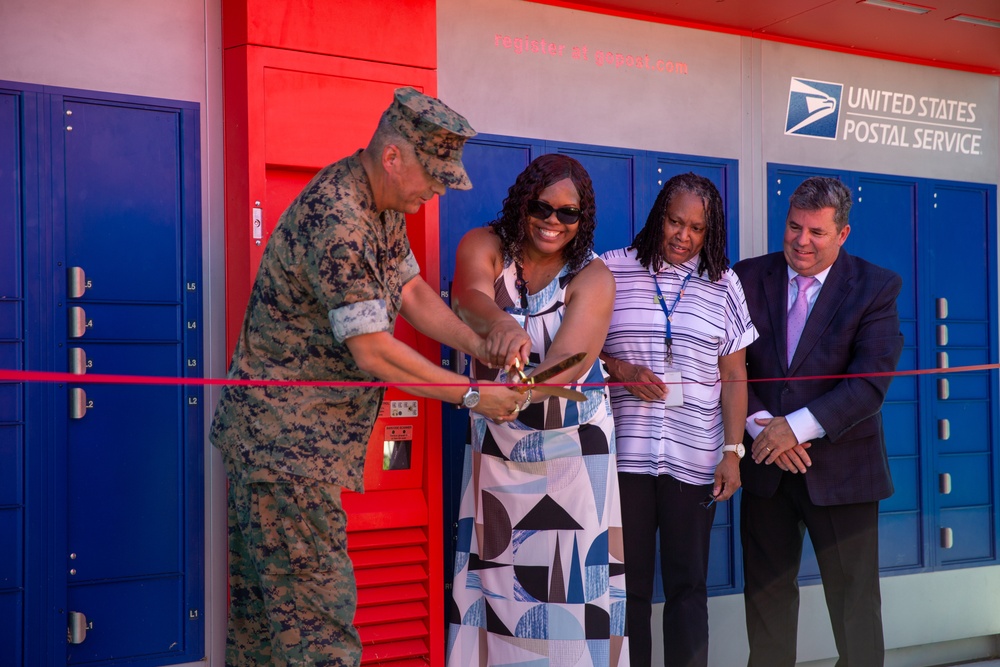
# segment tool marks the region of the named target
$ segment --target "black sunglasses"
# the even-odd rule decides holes
[[[530,216],[542,220],[548,219],[554,212],[559,222],[568,225],[577,223],[581,215],[580,209],[573,207],[563,207],[556,209],[547,203],[540,200],[530,200],[527,204],[527,211]]]
[[[710,494],[706,499],[699,504],[702,508],[709,509],[716,501],[716,497],[714,494]]]

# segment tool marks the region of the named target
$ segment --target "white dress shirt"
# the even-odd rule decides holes
[[[806,406],[784,416],[796,438],[798,445],[825,436],[825,430]],[[820,292],[831,269],[832,265],[814,276],[817,280],[807,290],[808,307],[807,322]],[[768,410],[761,410],[749,416],[747,420],[747,431],[752,438],[756,438],[765,427],[755,423],[757,418],[774,418]],[[787,304],[789,311],[797,296],[798,287],[795,278],[799,275],[787,266],[788,279],[787,288]]]

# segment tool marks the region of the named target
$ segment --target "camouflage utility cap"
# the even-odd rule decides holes
[[[472,185],[461,159],[465,141],[476,134],[465,118],[437,99],[423,94],[411,87],[396,89],[393,102],[384,113],[391,126],[413,145],[418,159],[429,174],[450,188],[462,190],[472,189]]]

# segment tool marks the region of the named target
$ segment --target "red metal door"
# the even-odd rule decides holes
[[[294,13],[281,3],[244,2],[224,3],[226,160],[227,340],[231,353],[263,248],[283,210],[318,169],[365,146],[397,87],[408,85],[434,95],[434,2],[401,3],[411,19],[400,22],[398,15],[389,20],[412,41],[413,23],[429,22],[429,30],[421,35],[421,47],[404,49],[385,32],[386,16],[345,22],[339,13],[332,30],[351,35],[338,41],[328,39],[331,23]],[[356,571],[360,604],[355,619],[364,645],[363,664],[419,665],[444,663],[441,501],[440,404],[389,389],[370,441],[365,472],[366,494],[345,494],[349,549]],[[429,285],[439,282],[437,201],[432,201],[407,221],[411,245]],[[434,361],[441,355],[437,343],[421,337],[400,319],[395,335]],[[389,58],[393,63],[305,52],[318,49],[360,57],[363,49],[376,49],[375,60]],[[308,11],[329,14],[330,5],[349,5],[339,1],[318,3]],[[365,31],[378,26],[378,40],[365,44]],[[413,55],[416,66],[394,64]],[[280,24],[286,29],[275,32],[270,26]]]

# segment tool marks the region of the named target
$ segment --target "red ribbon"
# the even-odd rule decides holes
[[[343,382],[337,381],[283,380],[262,380],[219,378],[206,378],[97,374],[80,374],[57,372],[24,371],[0,369],[0,381],[12,382],[49,382],[79,384],[179,385],[192,386],[219,386],[223,385],[246,386],[305,386],[328,387],[391,387],[466,386],[465,383],[446,384],[434,383]],[[1000,369],[1000,364],[982,364],[945,368],[923,369],[869,373],[750,379],[746,382],[799,381],[879,377],[888,377],[949,374]],[[583,383],[572,385],[578,387],[604,386],[604,383]],[[606,383],[610,386],[624,386],[639,383]],[[518,383],[508,383],[507,386],[518,386]],[[693,384],[693,382],[667,384]]]

